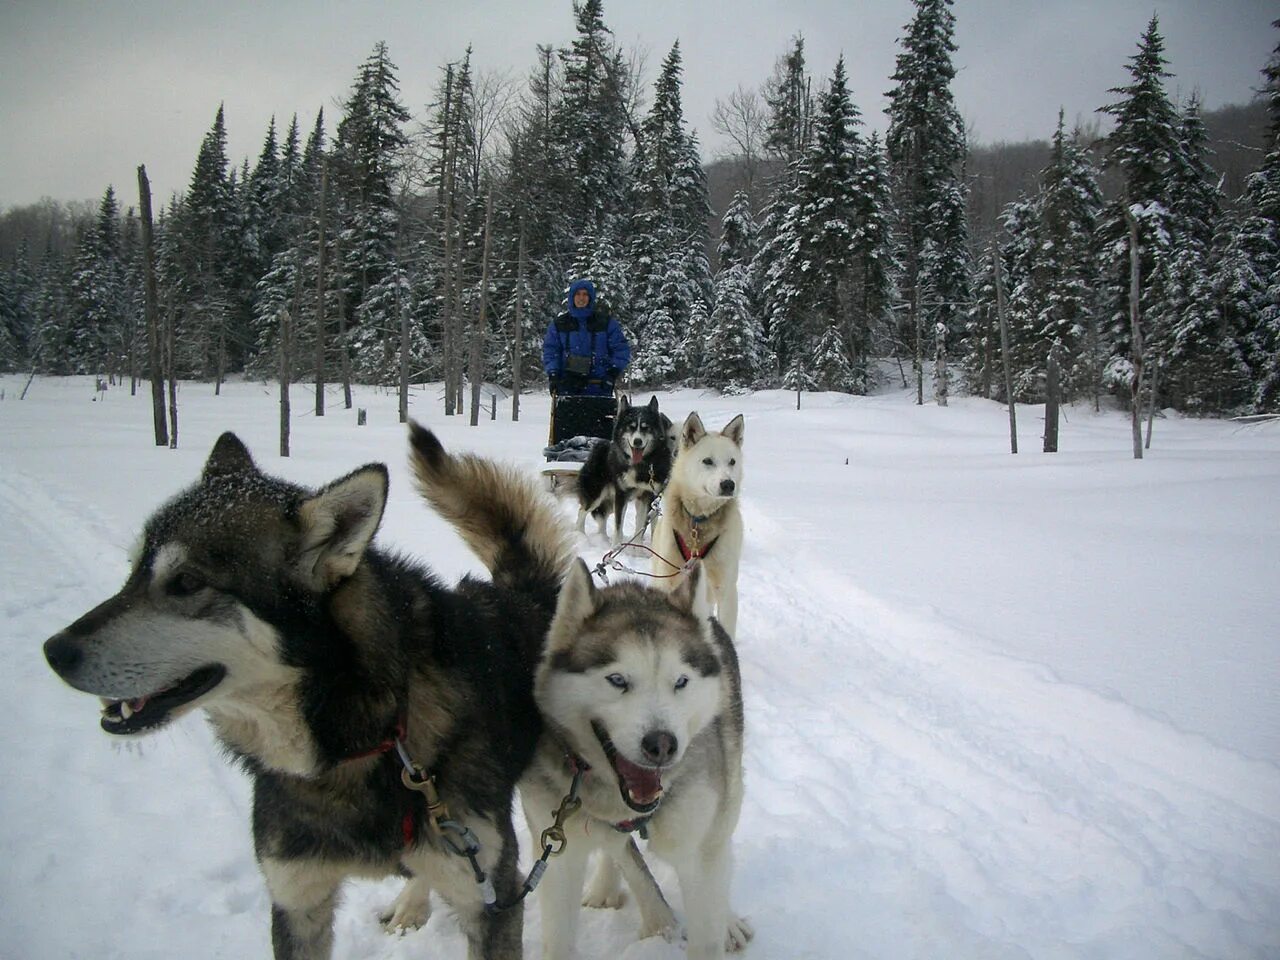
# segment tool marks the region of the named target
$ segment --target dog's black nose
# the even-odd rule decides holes
[[[723,479],[720,484],[720,492],[722,496],[729,496],[733,494],[736,486],[734,481],[731,479]]]
[[[46,659],[52,669],[60,675],[65,676],[74,671],[79,665],[83,658],[82,648],[74,639],[64,634],[58,634],[48,640],[44,645],[44,651]]]
[[[639,448],[643,447],[644,441],[640,438],[633,438],[632,442],[634,447]]]
[[[650,762],[659,766],[667,764],[676,753],[678,745],[676,737],[668,731],[650,731],[642,738],[641,747],[645,757]]]

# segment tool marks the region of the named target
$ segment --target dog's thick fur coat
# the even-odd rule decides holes
[[[606,856],[585,900],[591,906],[619,905],[618,870],[636,896],[642,919],[641,936],[676,935],[676,919],[644,862],[630,831],[645,829],[649,850],[674,865],[683,894],[689,958],[699,960],[722,957],[727,946],[739,950],[753,934],[749,924],[729,913],[731,842],[742,802],[743,711],[737,658],[730,636],[710,617],[700,569],[695,566],[674,592],[666,593],[627,582],[597,590],[580,560],[568,574],[535,679],[535,695],[547,726],[533,762],[521,784],[521,795],[534,837],[569,789],[575,771],[586,770],[579,783],[580,812],[566,823],[567,843],[540,888],[545,960],[568,960],[572,955],[588,854],[599,849]]]
[[[668,576],[692,555],[700,557],[709,585],[708,593],[720,624],[735,637],[738,605],[737,576],[743,542],[743,524],[737,498],[742,486],[744,421],[741,415],[733,417],[721,432],[707,432],[697,412],[689,414],[680,431],[680,449],[662,500],[662,510],[653,535],[653,573],[662,575],[656,582],[669,590],[677,587],[681,578]]]
[[[398,736],[414,760],[432,773],[453,819],[474,832],[481,844],[478,860],[503,902],[517,895],[517,843],[510,815],[514,787],[529,761],[542,726],[530,683],[570,553],[562,521],[530,477],[471,456],[450,457],[429,430],[411,426],[412,463],[421,492],[454,524],[495,573],[493,584],[466,578],[451,590],[421,566],[370,546],[388,495],[387,468],[372,463],[316,492],[260,473],[242,443],[228,432],[215,445],[200,480],[150,518],[132,573],[119,593],[46,642],[46,658],[72,687],[107,698],[101,726],[119,736],[143,733],[202,706],[220,740],[253,778],[253,844],[272,899],[272,941],[276,960],[323,960],[331,954],[333,910],[346,877],[418,874],[455,908],[473,960],[517,960],[521,955],[522,910],[487,913],[468,861],[448,851],[434,832],[422,796],[405,788],[391,741]],[[426,920],[427,897],[401,896],[387,920],[413,926]]]

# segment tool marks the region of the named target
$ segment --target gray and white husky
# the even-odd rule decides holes
[[[689,958],[722,958],[726,949],[741,949],[753,934],[748,922],[730,914],[731,841],[742,802],[743,707],[737,658],[730,636],[710,617],[701,571],[695,566],[676,591],[667,593],[626,582],[597,590],[584,564],[579,560],[567,576],[535,678],[535,695],[546,729],[519,789],[535,839],[577,778],[581,810],[567,821],[565,849],[548,869],[539,894],[543,914],[544,958],[566,960],[572,956],[588,854],[597,849],[606,855],[585,899],[588,906],[620,905],[619,869],[636,897],[642,918],[641,937],[676,934],[676,919],[640,854],[633,834],[648,836],[648,851],[673,864],[682,889]]]
[[[703,564],[708,581],[708,593],[718,619],[731,636],[735,636],[738,609],[737,580],[743,541],[743,526],[738,499],[742,489],[744,420],[741,414],[732,418],[722,431],[707,431],[697,412],[689,414],[680,430],[680,449],[663,495],[662,510],[653,535],[653,572],[661,577],[656,583],[670,590],[679,584],[679,578],[669,576],[675,568],[696,558]]]
[[[473,457],[448,455],[431,432],[412,425],[412,463],[421,491],[457,528],[495,574],[492,583],[468,579],[447,588],[423,567],[370,545],[386,504],[388,473],[382,464],[370,464],[316,492],[264,474],[232,433],[217,440],[199,481],[151,516],[131,574],[120,591],[45,643],[47,662],[72,687],[105,698],[100,726],[115,737],[139,736],[203,707],[218,737],[252,777],[254,849],[272,899],[272,942],[276,960],[322,960],[331,954],[333,910],[346,877],[416,874],[385,919],[393,926],[419,925],[430,909],[424,891],[433,887],[454,907],[467,939],[470,960],[518,960],[522,952],[522,909],[497,909],[517,896],[517,839],[510,816],[515,786],[531,757],[542,726],[532,694],[532,678],[570,553],[568,536],[552,503],[522,474]]]

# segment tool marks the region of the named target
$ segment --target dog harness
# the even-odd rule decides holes
[[[699,546],[699,525],[707,520],[710,515],[694,516],[681,504],[682,508],[691,522],[691,535],[692,547],[687,543],[678,530],[673,530],[682,559],[687,563],[694,559],[700,559],[706,557],[719,538],[713,538],[704,545]]]

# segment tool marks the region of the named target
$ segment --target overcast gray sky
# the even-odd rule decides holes
[[[49,196],[62,200],[95,199],[112,183],[125,205],[136,203],[136,165],[146,163],[158,201],[186,188],[199,144],[221,102],[225,104],[231,159],[256,158],[272,114],[282,129],[296,111],[305,131],[323,105],[331,128],[357,68],[378,40],[385,40],[398,69],[403,103],[415,116],[423,113],[443,62],[458,58],[470,42],[478,69],[524,75],[533,67],[536,43],[564,46],[573,38],[572,0],[329,0],[218,0],[0,0],[0,208]],[[980,142],[1049,137],[1062,105],[1070,122],[1109,102],[1108,88],[1126,83],[1126,64],[1153,11],[1158,14],[1172,73],[1168,88],[1179,99],[1198,89],[1207,107],[1248,101],[1280,33],[1269,25],[1280,13],[1274,0],[956,0],[958,74],[953,89],[960,111]],[[605,19],[623,46],[647,49],[650,82],[672,42],[679,38],[684,59],[683,107],[710,160],[720,147],[708,123],[713,106],[740,85],[758,88],[797,32],[805,37],[808,66],[817,80],[829,76],[840,53],[845,55],[852,93],[870,128],[880,129],[899,37],[915,8],[906,0],[605,0]]]

